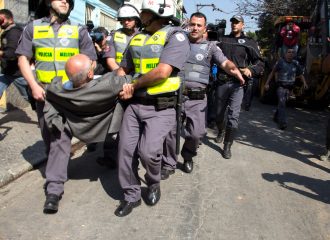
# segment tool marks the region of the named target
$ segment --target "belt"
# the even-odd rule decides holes
[[[160,97],[150,98],[136,97],[133,99],[133,103],[136,103],[144,105],[155,106],[156,110],[161,110],[173,107],[175,107],[177,102],[177,98],[176,96],[173,96],[169,97]]]

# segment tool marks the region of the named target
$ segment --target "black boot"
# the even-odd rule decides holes
[[[224,139],[224,143],[223,156],[225,159],[230,159],[232,155],[231,152],[231,147],[233,143],[235,132],[236,134],[236,129],[234,128],[227,128],[226,131]]]
[[[222,129],[220,132],[220,129],[216,138],[215,137],[215,142],[218,143],[222,143],[224,138],[224,132]]]
[[[225,141],[224,146],[223,153],[223,157],[226,159],[230,159],[232,155],[231,152],[231,147],[232,143],[226,143]]]
[[[216,138],[215,137],[215,142],[218,143],[219,143],[223,142],[225,133],[224,128],[225,130],[225,124],[223,123],[218,123],[217,125],[219,132],[218,130],[218,134]]]

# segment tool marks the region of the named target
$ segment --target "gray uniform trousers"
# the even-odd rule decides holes
[[[278,104],[276,112],[276,116],[277,120],[280,124],[287,124],[286,110],[286,103],[288,99],[290,94],[290,90],[286,88],[279,86],[277,89]]]
[[[162,162],[162,168],[164,169],[171,170],[175,170],[176,168],[177,161],[176,148],[176,137],[177,133],[176,130],[176,126],[172,129],[166,137],[163,148],[164,148],[164,152]]]
[[[224,125],[225,119],[227,115],[227,128],[238,128],[238,122],[240,111],[242,101],[244,93],[243,88],[238,81],[229,81],[224,83],[217,86],[216,93],[216,121],[218,126]],[[226,108],[228,112],[226,115]]]
[[[166,137],[175,126],[176,124],[176,115],[174,107],[159,111],[156,111],[154,105],[145,105],[133,103],[126,108],[119,134],[118,157],[118,170],[119,182],[124,192],[124,198],[126,201],[133,202],[138,201],[141,197],[141,185],[138,173],[138,157],[140,157],[141,162],[146,170],[145,179],[148,186],[159,184],[161,179],[160,173],[163,156],[163,145]]]
[[[185,141],[181,150],[181,154],[184,159],[192,160],[192,156],[193,157],[197,155],[197,147],[198,149],[200,139],[206,134],[206,129],[205,124],[207,105],[207,99],[206,97],[202,100],[187,100],[183,103],[183,107],[184,113],[186,117],[186,122],[184,130]]]
[[[46,145],[46,150],[48,153],[48,157],[45,174],[46,176],[46,188],[45,190],[47,194],[55,194],[60,197],[64,192],[64,184],[67,180],[67,173],[68,163],[70,158],[71,146],[71,140],[72,136],[69,130],[65,129],[62,131],[55,130],[52,132],[49,131],[45,123],[44,118],[43,110],[44,106],[44,102],[36,101],[36,108],[39,124],[41,131],[43,139]]]

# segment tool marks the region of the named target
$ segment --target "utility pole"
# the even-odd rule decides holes
[[[218,8],[213,4],[196,4],[197,12],[198,12],[204,7],[212,7],[213,9],[213,11],[219,11],[225,13],[224,11],[219,8]]]

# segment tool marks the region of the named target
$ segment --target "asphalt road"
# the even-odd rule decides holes
[[[273,240],[330,240],[330,162],[320,162],[317,156],[322,152],[325,139],[325,126],[330,112],[295,108],[288,109],[289,123],[287,130],[279,130],[272,120],[272,111],[275,106],[263,105],[255,101],[251,111],[241,113],[239,134],[233,146],[233,157],[229,160],[223,159],[220,154],[222,146],[214,143],[214,132],[210,129],[199,150],[195,163],[195,168],[192,174],[186,174],[179,169],[167,180],[161,183],[162,196],[160,201],[155,207],[149,207],[143,203],[128,216],[123,218],[116,217],[113,213],[123,195],[118,185],[117,172],[96,165],[95,159],[101,152],[88,153],[84,147],[76,153],[69,165],[69,180],[65,185],[65,193],[60,203],[60,211],[55,215],[43,215],[42,210],[44,199],[43,185],[44,181],[44,167],[29,172],[0,190],[0,239],[28,240],[47,239],[180,239]]]

